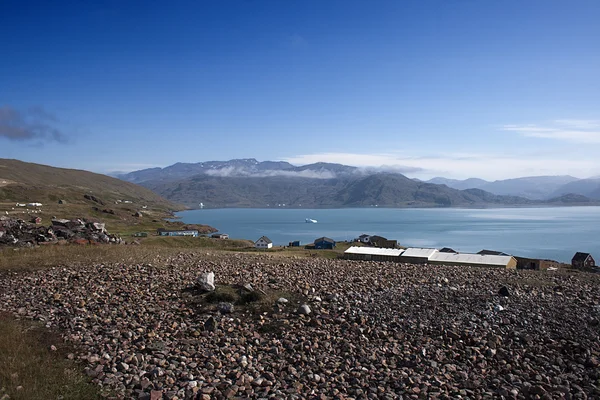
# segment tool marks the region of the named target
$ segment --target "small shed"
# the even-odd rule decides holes
[[[264,236],[260,237],[255,243],[255,248],[262,249],[268,249],[273,247],[273,243],[268,237]]]
[[[573,268],[583,269],[587,268],[591,268],[595,266],[595,261],[591,254],[582,252],[576,252],[572,259],[571,264]]]
[[[161,228],[157,231],[160,236],[187,236],[198,237],[198,231],[196,230],[178,230],[174,231],[170,230],[166,230]]]
[[[211,238],[220,239],[229,239],[229,235],[228,234],[220,233],[216,233],[211,235]]]
[[[336,243],[333,239],[326,237],[320,237],[314,241],[314,248],[317,249],[334,249],[336,245]]]
[[[288,246],[291,247],[300,247],[300,241],[298,240],[294,241],[289,242]]]

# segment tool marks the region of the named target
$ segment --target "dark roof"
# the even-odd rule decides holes
[[[371,237],[370,235],[370,241],[389,240],[387,238],[380,236],[376,235],[372,235]]]
[[[322,242],[323,241],[331,243],[335,243],[335,241],[333,239],[325,237],[320,237],[315,240],[314,243]]]
[[[590,255],[590,253],[576,252],[572,259],[572,262],[581,261],[585,261]]]
[[[268,237],[264,236],[263,236],[257,240],[257,242],[261,240],[263,240],[267,243],[273,243]]]
[[[442,249],[438,251],[440,252],[447,253],[453,253],[458,254],[458,252],[457,252],[451,248],[447,247],[445,247],[443,248]]]
[[[510,255],[503,252],[490,250],[488,250],[485,249],[480,251],[476,254],[485,255],[504,256],[508,256]]]

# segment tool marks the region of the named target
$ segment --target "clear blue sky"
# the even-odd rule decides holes
[[[392,165],[422,170],[413,176],[481,177],[492,179],[516,176],[569,173],[581,177],[600,175],[600,1],[510,1],[429,0],[413,1],[148,1],[5,1],[0,2],[0,157],[103,172],[169,165],[178,161],[189,162],[243,158],[290,161],[299,165],[319,160],[356,165]]]

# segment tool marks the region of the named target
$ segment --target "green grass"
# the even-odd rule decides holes
[[[66,358],[66,349],[58,336],[53,335],[43,328],[33,324],[17,321],[6,315],[0,315],[0,398],[7,394],[11,400],[44,399],[61,399],[68,400],[101,399],[99,387],[93,384],[89,380],[81,371],[81,365]],[[49,349],[51,345],[57,346],[56,352]]]

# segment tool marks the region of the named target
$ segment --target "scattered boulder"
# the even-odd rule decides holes
[[[205,331],[214,332],[216,331],[218,326],[218,322],[216,320],[213,316],[211,316],[205,321],[204,326]]]
[[[85,194],[84,197],[86,199],[92,201],[101,205],[102,205],[106,204],[101,200],[94,196],[89,194]]]
[[[197,280],[197,285],[200,290],[207,292],[211,292],[215,290],[214,278],[215,276],[214,272],[205,272],[200,275]]]
[[[234,308],[234,306],[232,303],[228,302],[222,302],[217,305],[217,309],[220,313],[224,314],[228,314],[233,312]]]
[[[119,236],[111,235],[106,231],[105,224],[97,222],[93,222],[82,219],[73,220],[53,218],[52,223],[49,227],[45,227],[34,224],[30,224],[26,223],[22,220],[17,220],[10,218],[5,218],[0,221],[0,246],[4,245],[9,246],[30,246],[42,244],[46,244],[59,243],[62,239],[72,243],[84,244],[93,243],[112,243],[119,244],[124,242]]]
[[[277,301],[277,303],[281,304],[285,304],[288,303],[288,299],[284,298],[285,297],[280,297]]]
[[[298,308],[298,314],[304,315],[308,315],[312,312],[310,307],[308,305],[304,304]]]
[[[133,215],[135,217],[139,218],[143,217],[143,215],[140,211],[136,211]]]

